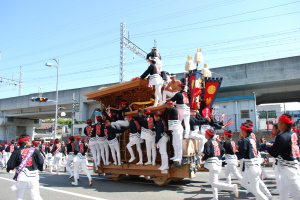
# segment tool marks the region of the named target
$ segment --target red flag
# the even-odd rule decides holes
[[[189,88],[190,102],[190,107],[193,104],[194,100],[195,89],[196,77],[197,69],[190,71],[189,76],[189,85],[188,83]]]
[[[205,87],[204,100],[206,104],[206,107],[211,108],[213,104],[219,90],[222,80],[222,78],[205,78]]]
[[[228,122],[224,125],[226,127],[234,123],[235,122],[230,122],[232,121]]]
[[[225,121],[225,113],[223,112],[221,116],[222,116],[222,121]]]

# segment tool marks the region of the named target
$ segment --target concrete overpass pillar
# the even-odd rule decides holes
[[[7,133],[6,137],[8,141],[12,140],[16,140],[18,137],[17,130],[17,126],[13,125],[11,126],[6,126],[6,135]]]

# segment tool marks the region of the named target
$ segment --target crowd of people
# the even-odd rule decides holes
[[[273,126],[273,141],[265,142],[261,146],[253,131],[253,121],[247,120],[240,125],[240,134],[225,129],[227,125],[222,121],[215,120],[215,113],[209,113],[205,116],[202,112],[206,105],[201,99],[191,104],[187,86],[188,82],[186,78],[181,81],[176,80],[176,76],[171,74],[171,81],[167,83],[162,96],[163,79],[160,73],[162,69],[161,57],[154,48],[147,58],[151,66],[139,77],[143,79],[150,75],[149,84],[155,86],[155,106],[164,104],[165,108],[160,111],[153,112],[148,108],[139,109],[135,115],[125,113],[132,111],[126,99],[121,101],[118,109],[109,108],[96,118],[96,124],[90,119],[86,121],[87,125],[83,130],[88,140],[83,140],[80,135],[70,136],[67,145],[57,138],[46,145],[42,139],[40,143],[32,142],[28,135],[21,135],[17,142],[11,140],[9,145],[5,140],[1,147],[1,161],[3,168],[6,168],[7,172],[15,170],[15,176],[18,199],[23,199],[25,189],[30,188],[32,198],[41,200],[38,187],[38,170],[43,171],[49,165],[51,174],[56,167],[56,174],[62,165],[63,159],[67,170],[70,175],[70,179],[75,178],[71,185],[78,186],[79,169],[85,172],[89,180],[89,185],[93,186],[93,180],[87,168],[87,153],[90,149],[96,169],[104,165],[122,165],[120,152],[119,137],[126,130],[130,130],[129,141],[126,146],[130,156],[126,162],[138,165],[157,165],[157,147],[159,150],[161,161],[158,170],[164,171],[170,168],[170,160],[181,165],[183,157],[183,139],[191,139],[198,140],[197,160],[204,163],[204,167],[209,170],[209,181],[213,190],[213,199],[218,200],[218,189],[234,191],[235,197],[239,196],[238,184],[232,184],[231,173],[235,176],[243,187],[254,195],[258,200],[265,200],[272,199],[272,194],[279,194],[281,200],[286,200],[290,194],[295,199],[300,199],[299,154],[299,130],[292,126],[294,122],[289,114],[284,114],[279,117],[278,123]],[[266,186],[261,178],[262,174],[260,148],[265,148],[264,151],[277,160],[273,163],[276,177],[277,189],[271,193]],[[218,176],[222,168],[222,160],[225,156],[225,170],[226,182],[220,182]],[[167,142],[171,142],[174,153],[170,159],[167,151]],[[144,161],[141,144],[145,141],[146,146],[147,160]],[[232,138],[233,134],[238,134],[240,139],[236,145]],[[138,158],[136,158],[132,146],[136,146]],[[224,134],[223,139],[215,133]],[[109,162],[111,154],[113,163]],[[74,167],[73,172],[71,168],[72,162]],[[172,141],[169,140],[172,134]]]
[[[89,180],[89,185],[93,186],[93,181],[87,167],[87,160],[86,156],[89,148],[85,140],[84,140],[78,135],[69,137],[69,143],[65,144],[58,139],[56,139],[46,144],[43,139],[40,142],[32,141],[29,135],[23,133],[16,142],[12,140],[10,145],[5,140],[1,146],[0,144],[2,168],[6,168],[6,172],[16,172],[13,178],[16,182],[12,188],[12,189],[17,191],[17,199],[19,200],[24,199],[26,189],[30,190],[31,199],[38,200],[42,199],[39,190],[39,175],[38,170],[43,171],[49,166],[49,173],[53,173],[53,168],[56,167],[56,174],[58,174],[60,168],[65,167],[70,174],[69,180],[70,179],[74,178],[74,182],[70,183],[77,187],[79,178],[79,173],[82,169],[86,174]],[[71,170],[71,164],[73,164],[73,170]]]

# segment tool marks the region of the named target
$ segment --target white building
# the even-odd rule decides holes
[[[258,118],[259,118],[258,120],[259,130],[271,130],[272,128],[272,123],[276,123],[278,122],[277,120],[278,116],[282,115],[284,112],[283,104],[279,103],[277,104],[265,104],[259,105],[257,106]],[[268,122],[270,123],[267,123]]]
[[[256,112],[256,98],[254,93],[253,95],[237,96],[236,96],[217,98],[216,99],[213,106],[219,106],[219,111],[216,117],[220,122],[222,113],[225,113],[225,120],[224,125],[231,117],[231,121],[235,123],[228,126],[228,129],[232,130],[234,132],[239,132],[240,130],[239,128],[241,124],[245,121],[249,119],[253,121],[254,125],[253,130],[257,132],[257,117],[258,119]]]

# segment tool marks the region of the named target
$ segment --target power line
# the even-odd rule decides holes
[[[251,11],[237,14],[223,17],[208,20],[192,23],[179,26],[171,27],[158,30],[155,30],[156,33],[162,31],[168,30],[169,32],[171,29],[182,28],[180,27],[185,27],[193,25],[200,24],[207,22],[215,21],[218,20],[222,20],[224,19],[238,16],[248,14],[262,11],[276,8],[293,4],[298,3],[300,2],[300,1],[295,1],[297,2],[292,2],[275,6],[270,7],[256,10]],[[149,32],[145,32],[143,33],[135,34],[132,36],[137,36],[142,35]]]
[[[171,31],[162,33],[154,33],[148,34],[149,32],[142,33],[134,35],[133,36],[137,37],[135,38],[144,37],[157,35],[168,34],[172,34],[185,31],[197,30],[198,29],[209,28],[221,26],[234,24],[239,23],[252,21],[264,19],[275,17],[283,16],[288,15],[299,13],[300,13],[300,11],[295,11],[297,12],[293,12],[281,14],[269,16],[256,18],[251,19],[243,20],[232,22],[224,23],[215,25],[211,25],[205,26],[194,28],[184,29],[175,31]]]
[[[55,56],[53,57],[61,58],[76,54],[86,51],[97,48],[110,44],[114,43],[114,42],[118,41],[118,39],[114,39],[109,41],[108,41],[98,44],[88,47],[81,49],[71,52]],[[21,66],[27,66],[40,63],[43,62],[45,62],[49,60],[49,58],[48,59],[44,59],[37,61],[32,62],[30,63],[24,64]],[[1,69],[4,70],[11,69],[11,67],[7,68]]]

